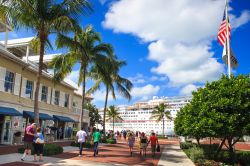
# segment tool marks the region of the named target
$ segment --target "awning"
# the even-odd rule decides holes
[[[12,116],[22,116],[22,114],[15,109],[14,108],[4,107],[0,107],[0,113],[1,115]]]
[[[43,113],[39,113],[39,119],[42,120],[54,120],[50,115]],[[32,119],[34,119],[34,112],[27,111],[23,111],[23,117],[28,117]]]
[[[68,117],[56,115],[53,115],[53,119],[54,117],[55,121],[68,122],[76,122],[76,121]]]

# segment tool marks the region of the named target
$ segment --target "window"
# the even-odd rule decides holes
[[[60,91],[55,91],[54,103],[55,105],[59,105],[60,93]]]
[[[14,78],[14,73],[7,71],[6,70],[5,81],[4,86],[5,92],[13,93]]]
[[[30,98],[31,99],[32,99],[33,93],[33,82],[28,80],[27,81],[26,85],[26,89],[25,93],[26,97]]]
[[[69,103],[69,94],[65,94],[65,96],[64,107],[68,107]]]
[[[48,87],[44,86],[42,86],[42,92],[41,97],[41,101],[46,102],[47,102],[48,94]]]

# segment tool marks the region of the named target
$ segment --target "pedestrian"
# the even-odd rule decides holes
[[[140,142],[140,155],[145,156],[146,156],[146,152],[147,144],[148,140],[144,132],[141,133]]]
[[[79,144],[79,157],[83,156],[82,155],[83,145],[84,144],[86,140],[87,134],[84,130],[83,126],[81,129],[81,130],[78,131],[76,135],[77,141]]]
[[[93,128],[93,134],[92,138],[94,145],[94,152],[93,156],[96,157],[94,156],[98,155],[98,147],[101,137],[101,133],[100,135],[99,129]]]
[[[155,157],[156,146],[159,145],[158,139],[154,132],[153,132],[150,137],[149,140],[148,144],[151,143],[151,145],[152,157]]]
[[[135,141],[135,139],[134,135],[130,132],[129,134],[128,132],[128,138],[127,142],[129,147],[131,157],[132,155],[133,149]]]
[[[126,141],[127,132],[124,130],[123,133],[124,140]]]
[[[36,136],[35,136],[33,141],[34,143],[33,142],[34,148],[34,162],[37,162],[37,155],[39,155],[39,161],[42,162],[43,160],[43,152],[44,144],[45,142],[44,137],[41,131],[41,129],[39,126],[36,130],[37,132]]]
[[[26,156],[27,155],[31,155],[31,151],[33,144],[32,145],[34,138],[35,135],[36,137],[36,129],[37,125],[36,123],[32,123],[32,124],[28,126],[25,128],[24,137],[24,150],[25,148],[23,156],[22,155],[21,159],[23,162]]]

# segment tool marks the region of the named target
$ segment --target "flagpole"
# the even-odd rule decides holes
[[[226,44],[227,48],[226,46],[227,51],[226,51],[228,59],[228,76],[230,79],[231,75],[231,58],[230,54],[231,56],[230,50],[231,52],[230,48],[229,29],[229,25],[228,20],[229,22],[228,15],[228,0],[226,0],[226,24],[227,38],[227,43],[226,41],[227,46]]]

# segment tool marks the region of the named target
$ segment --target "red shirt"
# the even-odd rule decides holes
[[[33,142],[34,136],[26,134],[29,133],[35,134],[35,132],[31,124],[30,126],[28,126],[25,130],[24,141],[27,142]]]
[[[151,145],[156,145],[158,138],[155,136],[150,136],[150,139]]]

